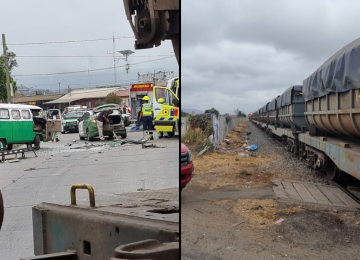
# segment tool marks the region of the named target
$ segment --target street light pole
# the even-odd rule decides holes
[[[60,86],[61,82],[59,82],[59,94],[61,94]]]

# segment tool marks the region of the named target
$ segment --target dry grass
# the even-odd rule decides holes
[[[276,225],[276,221],[282,216],[286,222],[287,217],[283,217],[284,215],[290,217],[295,213],[303,211],[300,207],[280,208],[276,200],[270,199],[261,200],[253,199],[240,199],[236,202],[226,200],[214,202],[215,204],[223,206],[231,206],[234,214],[242,216],[245,220],[247,224],[251,227],[265,228],[269,226]]]
[[[277,159],[279,157],[277,156],[266,157],[261,155],[257,155],[256,152],[249,153],[249,152],[230,153],[222,150],[217,150],[213,153],[199,157],[193,157],[193,160],[196,174],[201,174],[201,178],[194,179],[193,182],[200,186],[207,187],[214,189],[225,186],[233,185],[239,187],[248,187],[247,183],[251,182],[250,187],[264,186],[270,184],[270,181],[274,174],[270,169],[265,172],[259,169],[259,166],[268,164],[273,160]],[[229,139],[230,143],[222,142],[220,146],[235,150],[241,148],[243,143],[240,139],[246,137],[246,132],[248,132],[248,122],[244,121],[228,133],[227,139]],[[257,157],[251,157],[241,156],[240,153],[246,153],[249,155],[254,155]]]
[[[193,180],[197,185],[213,189],[225,186],[234,185],[243,188],[246,182],[252,182],[251,187],[268,185],[273,175],[270,170],[266,172],[262,172],[257,168],[262,164],[269,164],[275,157],[242,157],[236,154],[227,153],[225,154],[221,154],[217,152],[201,157],[194,157],[193,162],[196,170],[196,174],[202,174],[201,179]]]

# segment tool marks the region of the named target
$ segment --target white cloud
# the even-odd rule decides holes
[[[259,108],[281,93],[290,86],[300,84],[326,60],[345,45],[359,37],[357,26],[360,20],[357,12],[360,6],[360,1],[309,1],[297,1],[236,0],[220,3],[214,0],[204,2],[184,0],[182,6],[182,106],[203,110],[214,106],[222,113],[231,113],[237,108],[249,113]]]

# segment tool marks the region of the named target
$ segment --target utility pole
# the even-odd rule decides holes
[[[117,85],[117,81],[116,70],[116,64],[115,49],[115,42],[114,31],[113,33],[113,51],[114,67],[114,78],[115,86]]]
[[[7,57],[6,48],[5,34],[2,34],[3,52],[5,60],[5,64],[6,82],[7,100],[8,103],[11,103],[12,99],[11,100],[10,85],[10,78],[8,65],[9,57]]]
[[[61,92],[60,86],[61,82],[59,82],[59,94],[60,96]]]

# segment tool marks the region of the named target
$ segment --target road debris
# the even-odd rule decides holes
[[[197,154],[197,156],[201,156],[202,155],[207,151],[209,147],[207,146]]]
[[[285,220],[282,218],[279,219],[274,223],[279,224]]]
[[[5,160],[10,163],[14,163],[19,162],[21,161],[17,158],[14,158],[10,159]]]
[[[36,169],[34,168],[29,168],[31,169],[27,169],[24,171],[32,171]]]
[[[243,222],[238,222],[240,223],[236,223],[231,226],[234,227],[234,228],[240,225],[241,224],[245,223]]]
[[[159,146],[155,144],[151,144],[145,145],[147,144],[142,144],[142,148],[144,149],[145,148],[167,148],[163,146]]]

